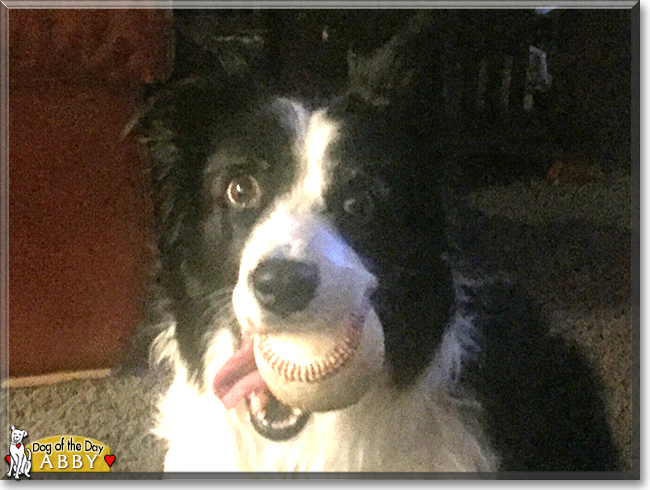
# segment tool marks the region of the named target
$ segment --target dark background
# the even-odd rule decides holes
[[[532,9],[467,10],[428,10],[429,25],[397,52],[400,61],[392,84],[397,85],[412,71],[406,90],[393,89],[393,93],[415,117],[425,118],[431,127],[430,142],[437,146],[439,159],[452,183],[473,186],[542,174],[559,158],[585,166],[596,164],[605,172],[618,168],[630,169],[631,39],[631,10],[602,9],[561,9],[540,16]],[[233,66],[234,58],[242,65],[251,66],[280,92],[321,99],[337,94],[348,85],[348,52],[368,55],[405,30],[406,23],[418,12],[411,10],[313,10],[207,11],[187,10],[175,12],[178,31],[176,75],[207,71],[216,66]],[[546,87],[527,80],[530,45],[545,51],[552,82]],[[533,96],[532,110],[524,111],[524,97],[527,92]],[[501,93],[506,69],[511,80],[505,98]]]

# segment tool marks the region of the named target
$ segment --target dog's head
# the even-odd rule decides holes
[[[159,280],[176,321],[175,341],[189,371],[200,379],[207,370],[209,341],[217,326],[231,328],[237,340],[242,334],[324,329],[342,317],[371,309],[380,320],[388,376],[398,388],[410,385],[430,361],[447,322],[452,299],[451,276],[441,256],[444,247],[442,214],[437,196],[435,162],[428,160],[409,118],[348,100],[339,100],[330,107],[312,108],[298,101],[249,92],[207,81],[181,87],[149,122],[152,130],[145,140],[154,159],[155,191],[161,264]]]

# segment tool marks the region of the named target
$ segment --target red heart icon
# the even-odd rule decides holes
[[[18,447],[16,448],[20,448],[21,446],[21,444],[19,443],[15,445]]]
[[[115,455],[105,455],[104,458],[109,467],[111,467],[116,458]]]
[[[10,455],[7,455],[5,459],[6,459],[7,463],[11,464],[11,459]]]

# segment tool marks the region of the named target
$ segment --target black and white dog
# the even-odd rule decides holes
[[[139,121],[139,131],[152,162],[159,262],[154,288],[158,298],[149,327],[160,331],[152,347],[153,357],[170,361],[175,377],[160,406],[157,434],[168,442],[165,471],[351,471],[430,472],[555,471],[599,471],[616,469],[616,455],[595,383],[583,359],[559,339],[549,335],[537,311],[516,288],[504,281],[468,277],[453,270],[445,256],[444,219],[435,177],[436,162],[428,159],[422,136],[408,114],[367,104],[352,95],[318,107],[294,99],[273,96],[235,77],[207,77],[178,82],[157,99]],[[286,329],[310,329],[345,311],[354,311],[367,305],[380,327],[363,332],[382,344],[384,363],[380,374],[356,404],[338,410],[310,413],[282,404],[265,388],[248,347],[251,335]]]

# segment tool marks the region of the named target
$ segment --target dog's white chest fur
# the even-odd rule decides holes
[[[165,465],[166,472],[274,471],[334,471],[475,472],[496,471],[497,463],[478,422],[480,407],[470,397],[454,397],[438,385],[435,361],[431,371],[407,391],[399,394],[382,384],[368,393],[355,405],[344,410],[314,414],[300,434],[288,441],[274,442],[259,436],[248,420],[248,410],[242,405],[228,412],[208,388],[202,392],[186,383],[184,369],[178,369],[174,382],[160,405],[160,418],[156,432],[169,443]],[[227,350],[225,337],[222,346]]]

